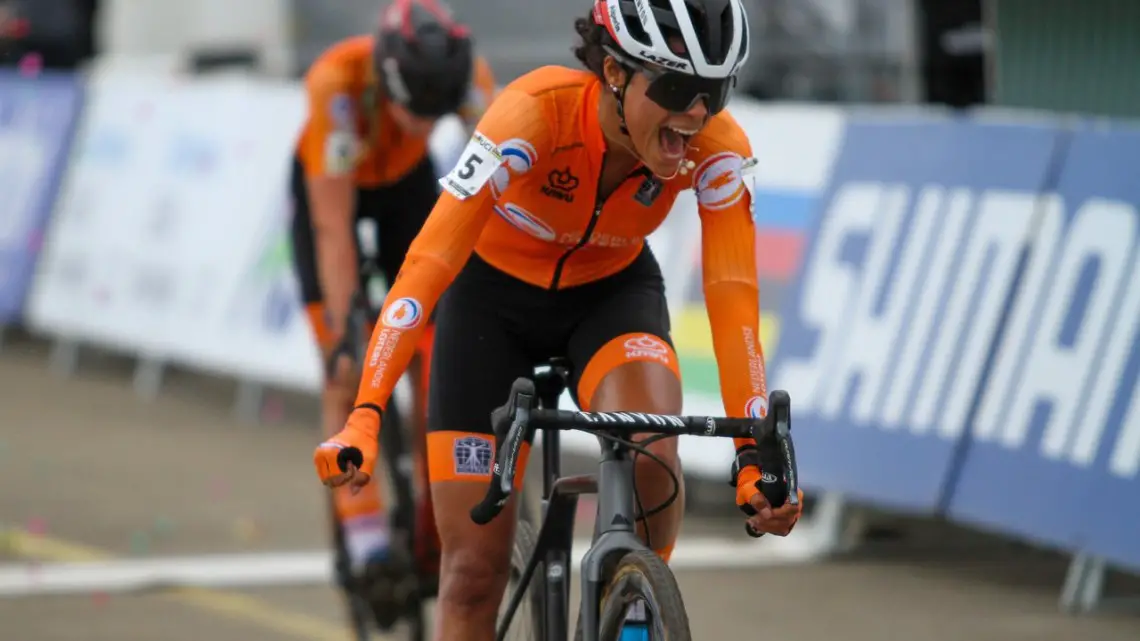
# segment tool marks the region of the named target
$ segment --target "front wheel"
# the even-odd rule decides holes
[[[599,629],[599,641],[618,641],[628,609],[641,603],[647,616],[649,637],[653,641],[691,641],[691,631],[680,591],[674,576],[661,558],[654,552],[647,550],[636,550],[625,554],[620,560],[603,592],[600,604]]]

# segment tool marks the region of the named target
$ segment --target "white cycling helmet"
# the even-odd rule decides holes
[[[630,58],[675,72],[710,79],[729,79],[735,76],[749,54],[749,35],[746,13],[740,0],[595,0],[594,20],[605,26],[622,54]]]

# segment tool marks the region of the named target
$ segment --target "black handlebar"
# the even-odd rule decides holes
[[[795,452],[790,430],[790,397],[786,391],[776,390],[769,395],[769,413],[764,419],[661,415],[631,412],[588,412],[538,408],[533,380],[520,378],[513,383],[507,403],[494,411],[491,418],[497,449],[491,480],[485,498],[471,510],[471,519],[480,526],[488,523],[499,514],[512,494],[519,455],[523,443],[530,441],[537,430],[577,430],[596,433],[605,432],[647,433],[717,437],[753,438],[764,462],[765,479],[783,482],[762,482],[759,487],[772,505],[798,504],[798,476]],[[768,465],[778,468],[783,474],[776,474]]]

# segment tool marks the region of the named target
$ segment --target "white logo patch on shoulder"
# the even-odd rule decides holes
[[[498,146],[476,130],[462,153],[458,162],[451,172],[439,180],[439,184],[456,198],[463,200],[476,194],[491,180],[497,170],[504,162],[504,157]]]
[[[325,170],[328,175],[333,176],[343,175],[352,172],[355,168],[360,150],[360,144],[355,134],[347,131],[334,131],[327,136],[325,146]]]
[[[504,164],[494,175],[491,186],[492,192],[497,200],[509,187],[511,174],[523,174],[530,170],[537,162],[537,152],[532,144],[522,139],[514,138],[506,141],[499,146],[504,159]]]
[[[743,197],[746,190],[742,175],[745,160],[739,155],[728,151],[712,155],[702,162],[695,173],[694,185],[699,205],[710,210],[723,210],[735,204]]]

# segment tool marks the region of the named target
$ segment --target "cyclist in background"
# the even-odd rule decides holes
[[[535,365],[557,355],[569,359],[576,402],[585,410],[681,414],[682,384],[671,338],[661,269],[644,239],[661,224],[681,190],[695,189],[701,222],[704,290],[726,415],[761,418],[768,412],[765,367],[759,336],[759,302],[752,203],[743,175],[752,151],[744,132],[724,108],[748,52],[749,36],[742,0],[597,0],[591,17],[575,22],[582,42],[575,52],[587,71],[545,66],[510,83],[484,116],[454,169],[440,182],[446,189],[412,246],[374,332],[356,406],[342,431],[316,448],[313,459],[320,479],[329,486],[362,488],[372,479],[385,405],[438,301],[430,394],[428,452],[434,504],[443,546],[436,640],[483,641],[493,638],[496,615],[508,578],[515,511],[509,503],[504,517],[478,527],[468,513],[484,497],[494,460],[495,441],[489,417],[518,377],[531,376]],[[755,441],[737,438],[733,473],[737,502],[755,530],[786,536],[799,518],[800,506],[770,507],[757,487],[761,474]],[[668,501],[674,487],[666,469],[642,456],[636,462],[636,485],[646,511]],[[638,530],[667,561],[680,530],[684,496]],[[677,438],[655,441],[649,448],[680,476]],[[623,638],[647,638],[643,622],[627,620]]]
[[[313,63],[304,79],[309,115],[297,143],[290,184],[295,206],[292,230],[294,261],[311,324],[327,368],[322,398],[323,428],[328,435],[341,429],[353,405],[354,392],[359,380],[359,364],[353,365],[345,329],[353,295],[368,288],[361,279],[357,225],[361,219],[373,219],[378,232],[379,265],[390,287],[409,247],[438,198],[436,175],[428,150],[428,138],[438,118],[457,112],[471,129],[493,97],[494,81],[488,64],[474,53],[468,29],[454,20],[447,8],[433,0],[397,0],[383,10],[376,35],[349,38],[331,47]],[[388,532],[381,487],[376,484],[361,493],[344,488],[334,494],[335,513],[342,527],[347,554],[355,573],[368,577],[388,570]],[[426,412],[426,385],[431,339],[430,329],[419,338],[411,369],[415,390],[414,415],[422,426]],[[420,464],[423,504],[416,509],[431,535],[428,566],[438,562],[422,442],[413,438]]]

